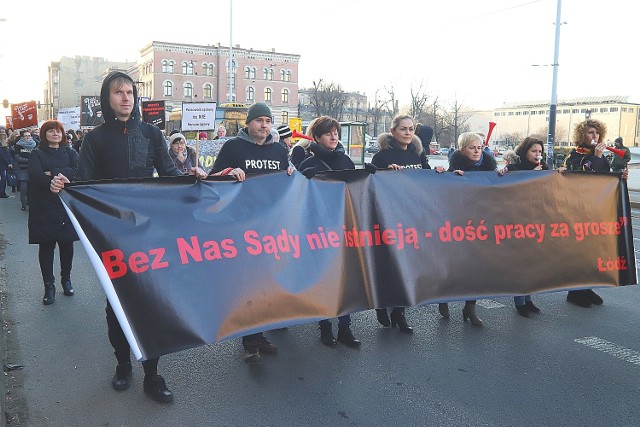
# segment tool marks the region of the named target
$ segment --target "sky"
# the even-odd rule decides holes
[[[444,0],[434,1],[326,0],[322,1],[276,0],[269,2],[253,0],[195,0],[166,7],[150,7],[150,3],[110,0],[108,8],[87,7],[84,0],[59,0],[56,7],[34,12],[26,2],[5,2],[0,9],[0,98],[15,102],[42,100],[48,65],[64,56],[87,55],[115,61],[134,61],[139,59],[139,50],[153,41],[199,44],[238,44],[244,48],[300,54],[299,85],[304,88],[319,80],[338,83],[347,91],[367,93],[370,102],[387,96],[387,89],[393,88],[401,107],[410,103],[412,90],[421,87],[446,105],[455,99],[469,109],[495,109],[506,103],[551,100],[556,15],[558,0]],[[625,95],[640,103],[640,58],[635,50],[638,36],[634,2],[626,0],[563,0],[559,50],[557,98]],[[2,117],[9,112],[0,107]]]

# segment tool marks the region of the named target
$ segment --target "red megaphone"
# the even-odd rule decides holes
[[[292,134],[292,138],[301,138],[313,141],[313,138],[304,134],[300,133],[296,130],[293,130]]]
[[[607,146],[606,149],[614,153],[620,157],[620,158],[624,158],[625,152],[625,150],[623,150]]]
[[[484,145],[487,146],[488,146],[490,139],[491,135],[496,124],[495,122],[489,122],[489,126],[485,141]]]

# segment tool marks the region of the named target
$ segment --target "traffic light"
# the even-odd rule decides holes
[[[9,108],[9,101],[6,99],[5,98],[2,102],[3,108]]]

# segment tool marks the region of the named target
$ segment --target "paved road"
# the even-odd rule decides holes
[[[408,319],[417,328],[413,337],[379,327],[372,312],[354,314],[354,331],[363,341],[362,349],[352,350],[340,345],[332,350],[321,345],[317,328],[313,323],[267,334],[282,349],[278,356],[266,357],[259,366],[244,365],[241,348],[236,340],[173,354],[162,358],[159,366],[175,396],[175,403],[160,406],[142,394],[142,369],[136,362],[132,389],[116,393],[109,385],[115,363],[107,340],[104,316],[104,295],[80,245],[76,245],[74,273],[77,295],[71,298],[60,295],[53,306],[43,307],[36,246],[26,244],[26,213],[20,210],[16,197],[0,201],[0,283],[5,351],[3,362],[24,365],[24,369],[6,372],[6,414],[10,426],[369,426],[387,425],[488,426],[637,426],[640,365],[640,295],[636,286],[599,291],[606,301],[603,306],[585,310],[565,303],[563,292],[534,297],[543,313],[528,320],[517,315],[509,298],[480,301],[478,311],[486,325],[480,329],[461,322],[462,303],[451,303],[453,317],[449,321],[441,320],[434,305],[408,309]]]

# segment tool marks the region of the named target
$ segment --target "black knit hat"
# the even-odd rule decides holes
[[[288,125],[284,124],[282,124],[277,127],[277,130],[279,134],[281,140],[292,136],[292,132]]]
[[[265,116],[271,118],[272,114],[271,110],[268,105],[264,103],[258,102],[250,106],[248,110],[248,114],[245,123],[247,124],[251,121],[259,117]]]

